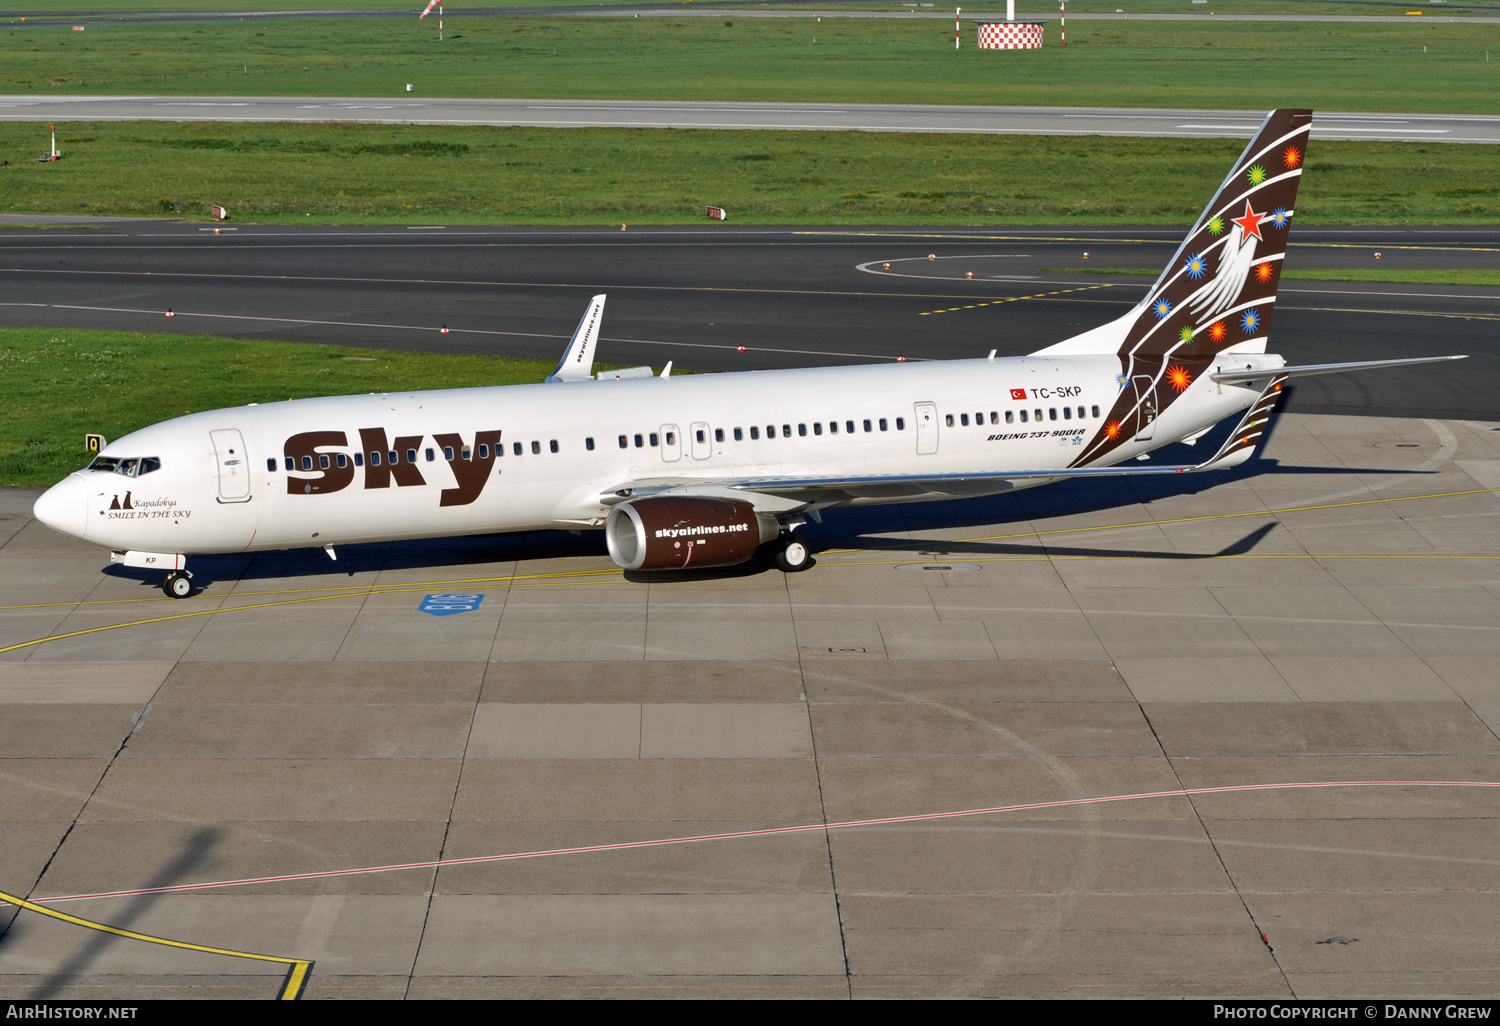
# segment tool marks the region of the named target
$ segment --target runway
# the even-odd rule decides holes
[[[809,103],[739,103],[712,101],[589,100],[392,97],[76,96],[39,97],[34,94],[0,95],[0,121],[120,121],[124,120],[321,122],[552,127],[618,127],[998,134],[1067,135],[1196,138],[1250,138],[1263,119],[1265,111],[1180,109]],[[1318,111],[1317,139],[1500,144],[1500,116]]]
[[[0,998],[275,997],[289,964],[306,967],[306,997],[938,997],[1489,998],[1500,983],[1494,826],[1500,766],[1500,545],[1500,426],[1493,422],[1288,414],[1258,461],[1198,479],[1068,483],[997,499],[832,512],[810,529],[819,564],[797,576],[737,570],[623,580],[593,535],[548,534],[357,547],[196,560],[203,594],[178,603],[127,572],[103,572],[107,554],[30,521],[31,491],[0,492],[0,891],[82,918],[183,945],[174,949],[0,907]],[[470,611],[439,617],[420,611],[430,594],[467,594]]]
[[[220,229],[175,221],[78,221],[70,228],[0,231],[0,323],[211,334],[555,360],[591,294],[608,293],[600,361],[717,372],[867,362],[1024,354],[1108,320],[1139,301],[1147,278],[1074,273],[1080,268],[1157,268],[1171,258],[1181,229],[1143,228],[910,229],[744,228],[549,229],[450,227],[343,228],[229,224]],[[1441,367],[1315,378],[1296,385],[1288,410],[1499,419],[1500,288],[1285,281],[1272,330],[1273,346],[1296,364],[1470,353],[1460,373]],[[1286,267],[1427,268],[1500,266],[1500,229],[1440,228],[1295,229]]]

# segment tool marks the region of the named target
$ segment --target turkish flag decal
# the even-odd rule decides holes
[[[1017,388],[1012,388],[1010,391],[1010,395],[1013,400],[1025,400],[1027,396],[1025,389]]]

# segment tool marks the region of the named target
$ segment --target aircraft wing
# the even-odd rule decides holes
[[[981,495],[1003,490],[1008,481],[1121,476],[1157,476],[1225,469],[1242,464],[1254,454],[1288,375],[1269,371],[1270,379],[1221,448],[1210,459],[1191,465],[1123,465],[1017,470],[991,470],[941,474],[758,478],[708,482],[648,482],[615,492],[607,498],[615,502],[669,491],[676,494],[714,494],[726,497],[737,496],[762,506],[757,496],[804,504],[836,502],[854,498],[898,498],[902,496]]]

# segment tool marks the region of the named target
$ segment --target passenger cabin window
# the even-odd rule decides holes
[[[883,432],[888,431],[888,422],[886,418],[880,418],[878,422],[879,430]]]
[[[863,429],[865,433],[870,433],[872,430],[872,421],[866,418],[863,422]]]
[[[330,465],[330,457],[326,454],[319,454],[318,460],[319,468],[322,469],[329,469]]]
[[[753,440],[758,440],[760,436],[760,432],[758,426],[753,426],[749,429],[750,433],[750,438]]]
[[[415,464],[417,461],[417,453],[415,449],[408,449],[406,452],[406,462],[409,464]]]
[[[839,426],[838,422],[834,421],[828,424],[830,434],[836,435],[839,431]]]
[[[1033,412],[1035,421],[1040,422],[1043,418],[1043,411],[1040,409],[1035,409]]]
[[[946,426],[950,427],[950,428],[955,426],[955,417],[951,414],[945,415],[945,420]]]
[[[540,454],[540,442],[537,440],[532,440],[530,444],[532,454]]]
[[[335,464],[340,469],[346,469],[348,464],[347,457],[345,453],[338,453],[335,457]]]
[[[554,454],[559,452],[559,444],[558,440],[554,439],[549,441],[549,451]]]
[[[695,439],[698,443],[702,443],[706,442],[706,432],[702,429],[695,429]]]
[[[295,458],[289,456],[285,458],[285,467],[288,471],[292,471],[296,469]]]
[[[363,458],[363,454],[359,452],[355,452],[352,456],[354,465],[357,467],[362,467],[364,463]]]
[[[489,457],[489,448],[488,444],[480,444],[478,447],[478,455],[481,460],[488,459]]]
[[[799,423],[798,428],[798,432],[799,436],[807,436],[807,425],[804,423]]]
[[[267,459],[268,471],[275,472],[277,468],[275,457]]]
[[[1004,414],[1005,423],[1009,424],[1013,423],[1014,417],[1012,410],[1007,410]]]
[[[714,432],[716,442],[724,442],[724,430],[721,428],[716,428]]]
[[[444,455],[444,459],[450,462],[454,460],[455,456],[453,447],[449,446],[445,446],[443,449]]]
[[[460,450],[460,457],[465,461],[470,461],[472,457],[472,450],[466,446]]]
[[[782,437],[787,438],[791,437],[791,428],[789,424],[782,424]]]
[[[1058,418],[1058,412],[1056,408],[1049,408],[1048,412],[1049,420],[1056,421]]]
[[[1077,407],[1077,415],[1079,419],[1084,419],[1086,415],[1084,406]]]
[[[766,425],[766,438],[771,439],[777,437],[775,425]]]
[[[1019,418],[1021,423],[1028,423],[1028,411],[1024,410],[1019,410]]]
[[[619,448],[624,449],[628,447],[628,439],[626,435],[623,434],[618,436],[618,442]]]
[[[638,448],[643,447],[644,442],[642,434],[638,433],[634,435],[634,445]]]
[[[426,461],[431,462],[435,461],[435,451],[432,447],[425,448],[425,455]]]
[[[1091,413],[1092,417],[1096,418],[1100,417],[1100,410],[1099,406],[1095,405],[1091,407]]]
[[[523,445],[519,442],[513,442],[513,453],[518,456],[523,454]]]
[[[960,415],[960,421],[961,425],[966,427],[970,425],[969,416],[966,412]],[[951,427],[951,416],[949,419]]]
[[[855,433],[855,425],[854,421],[850,420],[845,423],[847,433],[851,434]]]
[[[670,431],[665,433],[666,442],[668,445],[672,445],[676,443],[676,437],[675,432]],[[653,436],[653,445],[656,445],[655,436]]]
[[[585,442],[585,447],[587,451],[593,451],[595,447],[595,443],[593,437],[586,437]]]
[[[991,425],[999,424],[999,416],[997,411],[991,411],[989,416]]]
[[[388,453],[388,463],[393,466],[399,463],[399,456],[397,451],[393,450]]]
[[[1070,420],[1072,417],[1072,408],[1064,407],[1062,413],[1063,411],[1063,420]]]
[[[823,426],[821,422],[815,422],[813,425],[813,430],[815,435],[820,436],[823,434]]]
[[[739,427],[735,427],[733,430],[733,437],[735,441],[743,441],[743,430]]]
[[[899,431],[903,431],[905,426],[904,422],[904,418],[898,417],[895,421],[896,429]]]
[[[655,447],[659,445],[659,437],[657,433],[649,433],[649,440],[652,447]],[[669,440],[672,436],[669,432]]]

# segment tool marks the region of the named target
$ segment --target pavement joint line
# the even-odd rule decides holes
[[[1096,805],[1126,801],[1246,792],[1338,788],[1402,787],[1500,788],[1500,781],[1362,780],[1358,781],[1312,781],[1212,786],[1090,797],[826,823],[814,822],[787,826],[625,842],[377,866],[196,883],[43,898],[39,902],[55,903],[163,893],[181,893],[229,887],[278,883],[411,870],[494,863],[556,856],[642,849],[685,844],[958,819],[1010,813]],[[57,912],[37,907],[38,902],[26,902],[24,906],[47,914]],[[269,959],[273,956],[249,956]]]
[[[326,599],[354,598],[382,594],[403,594],[430,588],[449,588],[460,585],[497,584],[531,587],[567,583],[616,583],[617,569],[567,571],[380,585],[306,589],[285,589],[224,595],[222,601],[227,602],[239,598],[258,598],[281,595],[313,594]],[[1148,527],[1256,516],[1275,516],[1282,513],[1300,512],[1500,492],[1499,487],[1295,507],[1287,507],[1151,521],[1143,521],[960,539],[932,544],[952,544],[1023,539],[1056,535]],[[174,599],[152,597],[0,606],[0,611],[138,603],[178,601]],[[1289,554],[1278,556],[1266,554],[1253,558],[1382,558],[1491,559],[1495,556],[1426,554],[1383,554],[1352,557],[1344,555]],[[973,556],[965,561],[1026,560],[1042,558],[1138,558],[1134,557],[1066,557],[1062,556],[1014,557]],[[828,556],[869,551],[865,549],[824,550],[820,555]],[[571,577],[609,577],[604,581],[563,581]],[[866,564],[849,562],[832,563],[828,565],[889,565],[883,561]],[[262,607],[240,605],[218,610],[227,611]],[[908,559],[900,562],[921,562]],[[1227,556],[1211,558],[1242,558]]]
[[[277,1000],[300,1000],[314,964],[313,960],[263,954],[180,941],[137,932],[86,919],[56,910],[18,896],[0,891],[0,901],[51,918],[88,929],[133,940],[193,951],[288,965],[288,970],[281,989],[277,995]]]
[[[302,589],[279,589],[267,591],[232,592],[222,597],[226,601],[237,598],[257,598],[281,595],[312,594],[338,592],[342,594],[329,596],[334,598],[363,596],[369,594],[395,593],[432,587],[448,588],[456,585],[479,584],[500,584],[518,581],[585,576],[611,575],[618,572],[613,568],[596,570],[560,571],[531,574],[521,574],[499,577],[466,578],[439,581],[381,584],[368,585],[369,591],[360,590],[360,585],[346,585],[338,587]],[[179,600],[153,596],[149,598],[133,598],[0,606],[0,611],[13,610],[123,604],[147,602],[170,602]]]
[[[997,305],[1025,300],[1039,299],[1071,293],[1115,287],[1115,283],[1103,283],[1028,295],[1003,298],[963,306],[920,312],[916,316],[927,316],[949,312],[953,312]]]
[[[1305,506],[1286,507],[1168,519],[1018,533],[1014,534],[958,539],[944,544],[967,542],[996,541],[1107,530],[1123,529],[1236,518],[1251,516],[1274,516],[1284,513],[1302,512],[1429,499],[1434,499],[1500,492],[1500,486],[1447,492],[1384,498]]]
[[[301,598],[232,606],[221,605],[216,608],[197,610],[117,624],[104,625],[31,640],[0,648],[2,654],[55,641],[112,630],[222,613],[369,596],[373,594],[402,594],[423,592],[433,585],[403,586],[384,591],[371,591],[352,589],[334,595],[317,595]],[[511,587],[553,587],[604,582],[554,580],[550,581],[535,581],[529,584],[512,584]]]
[[[1296,305],[1289,308],[1302,311],[1323,312],[1344,312],[1366,314],[1378,314],[1386,316],[1401,315],[1450,319],[1500,321],[1500,315],[1471,313],[1447,313],[1432,311],[1425,311],[1394,309],[1377,310],[1354,308],[1332,308]]]

